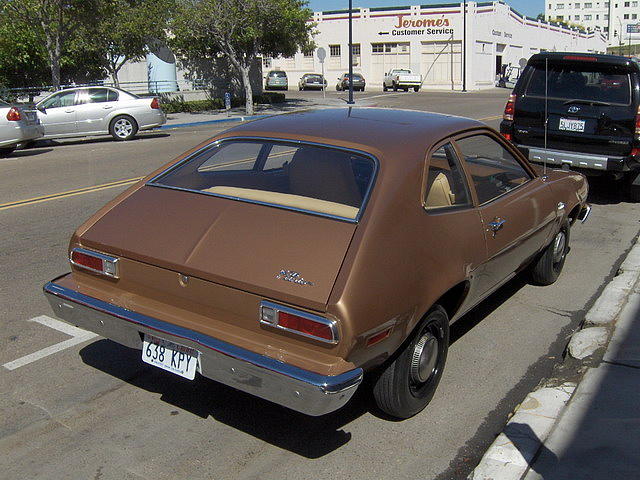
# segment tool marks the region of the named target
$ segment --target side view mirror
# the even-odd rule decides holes
[[[40,105],[36,106],[36,109],[43,113],[46,113],[46,108],[44,106]]]

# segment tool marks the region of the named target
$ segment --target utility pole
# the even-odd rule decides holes
[[[352,0],[349,0],[349,54],[349,98],[347,102],[349,104],[354,104],[353,95],[353,63],[352,58],[353,54],[352,37]]]
[[[466,32],[466,13],[467,9],[466,0],[464,0],[463,5],[463,46],[462,44],[463,49],[462,82],[462,91],[466,93],[466,56],[467,52]]]

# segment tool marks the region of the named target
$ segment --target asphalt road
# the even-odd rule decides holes
[[[148,133],[133,142],[117,143],[107,139],[68,141],[18,152],[0,162],[0,366],[36,353],[16,369],[0,368],[0,477],[11,479],[196,479],[465,478],[501,429],[509,413],[540,380],[550,374],[563,353],[567,339],[604,285],[612,277],[640,229],[638,205],[626,203],[619,193],[600,181],[592,186],[591,200],[594,208],[588,222],[571,230],[571,251],[560,279],[552,287],[531,287],[516,278],[452,327],[452,343],[443,379],[431,405],[418,416],[401,422],[388,421],[377,411],[368,397],[360,393],[341,411],[319,418],[309,418],[202,378],[191,382],[142,363],[138,352],[98,337],[64,348],[72,337],[47,325],[42,316],[53,316],[40,290],[45,282],[67,270],[66,247],[73,228],[124,188],[111,183],[142,176],[225,127],[204,126]],[[398,93],[366,92],[355,96],[359,104],[438,111],[482,119],[496,128],[508,91],[495,90],[481,93]],[[288,92],[291,106],[300,107],[322,103],[341,104],[346,93],[328,92],[324,101],[320,92]],[[25,199],[40,199],[16,206],[7,205]]]

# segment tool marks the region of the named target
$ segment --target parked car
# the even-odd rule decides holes
[[[620,56],[557,52],[536,54],[530,58],[507,103],[500,129],[503,135],[510,140],[533,162],[578,170],[588,175],[605,175],[614,180],[620,180],[632,200],[640,202],[640,61]]]
[[[1,100],[0,101],[0,156],[10,155],[20,143],[25,143],[42,137],[43,133],[43,127],[40,123],[37,116],[36,111],[26,107],[18,105],[13,106]]]
[[[365,79],[362,75],[357,73],[353,73],[353,87],[354,91],[360,90],[364,92],[366,84]],[[336,86],[337,91],[345,90],[349,90],[349,73],[345,73],[340,77],[338,77],[338,82]]]
[[[37,103],[38,116],[45,129],[44,139],[105,135],[110,135],[116,140],[130,140],[140,131],[155,128],[166,123],[166,118],[157,97],[141,97],[117,88],[101,87],[84,87],[64,89],[53,93]]]
[[[406,92],[411,88],[416,92],[418,92],[422,84],[422,76],[419,74],[415,74],[409,69],[392,69],[384,76],[383,83],[383,91],[387,91],[390,87],[395,91],[402,89]]]
[[[449,341],[449,325],[522,270],[536,283],[546,285],[555,282],[566,260],[571,224],[588,215],[587,184],[582,174],[551,169],[542,177],[513,146],[488,126],[475,120],[423,112],[349,108],[310,111],[269,117],[230,128],[147,176],[85,222],[72,236],[69,248],[71,271],[43,287],[57,317],[141,351],[141,360],[192,380],[198,374],[309,415],[322,415],[346,405],[366,374],[371,375],[375,399],[382,410],[400,419],[414,415],[428,404],[443,373]]]
[[[304,74],[301,78],[298,83],[298,87],[300,91],[310,89],[321,89],[326,88],[327,82],[322,75],[318,74]]]
[[[265,82],[265,90],[270,90],[277,89],[288,90],[288,79],[285,71],[277,70],[273,70],[268,72]]]

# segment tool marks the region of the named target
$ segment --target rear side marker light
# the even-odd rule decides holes
[[[21,119],[21,115],[20,111],[16,108],[15,107],[11,107],[6,116],[7,121],[20,121]]]
[[[118,278],[118,258],[109,256],[104,254],[80,248],[75,248],[71,252],[70,259],[71,264],[78,267],[86,270],[114,278]]]
[[[259,320],[262,324],[324,342],[334,344],[338,343],[338,331],[336,322],[327,318],[294,309],[281,305],[266,301],[262,301],[260,305]]]
[[[504,110],[503,119],[507,121],[513,121],[514,119],[515,106],[516,96],[515,94],[511,94],[508,100]]]
[[[369,337],[366,341],[366,346],[369,347],[389,337],[392,327],[390,327]]]

